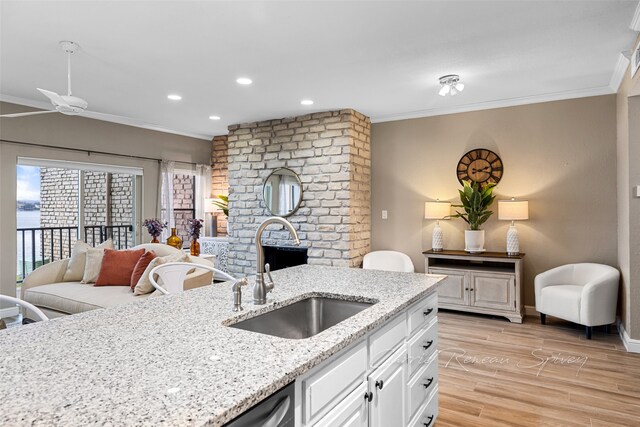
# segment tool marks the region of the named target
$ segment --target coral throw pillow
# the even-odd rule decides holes
[[[132,274],[130,278],[130,286],[132,290],[133,290],[144,273],[147,268],[149,264],[156,256],[153,251],[146,252],[140,257],[135,266]]]
[[[101,267],[99,275],[94,286],[130,286],[132,274],[137,263],[145,251],[144,249],[132,250],[115,250],[105,249]]]

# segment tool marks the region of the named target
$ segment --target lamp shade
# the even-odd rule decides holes
[[[502,200],[498,201],[498,220],[508,220],[512,221],[517,220],[526,220],[529,218],[528,211],[528,201],[511,199],[512,200]]]
[[[204,212],[207,213],[211,213],[216,211],[218,209],[217,208],[213,203],[215,199],[211,198],[205,198],[204,201]]]
[[[432,201],[430,202],[425,202],[425,219],[445,219],[446,216],[450,215],[451,202]]]

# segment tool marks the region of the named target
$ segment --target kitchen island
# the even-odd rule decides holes
[[[0,394],[3,398],[0,422],[2,426],[43,425],[223,425],[276,391],[346,350],[419,303],[433,294],[443,276],[303,265],[273,272],[275,287],[266,305],[254,307],[250,288],[243,288],[243,312],[232,312],[231,283],[216,284],[175,295],[164,296],[20,327],[0,332]],[[364,302],[377,301],[371,307],[316,335],[305,339],[287,339],[229,327],[227,325],[310,296],[330,296]]]

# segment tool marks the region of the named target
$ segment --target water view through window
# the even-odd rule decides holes
[[[17,209],[16,216],[18,229],[31,228],[36,228],[40,227],[40,167],[17,165]],[[30,257],[26,254],[31,254],[34,246],[32,239],[22,235],[22,233],[18,231],[17,258],[17,265],[18,279],[21,281],[23,261],[30,260]],[[35,248],[41,247],[41,235],[35,235]],[[26,267],[30,271],[34,268],[28,261]],[[23,256],[23,247],[25,253]]]

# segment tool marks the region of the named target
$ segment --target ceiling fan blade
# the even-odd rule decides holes
[[[68,103],[64,100],[61,96],[54,92],[38,88],[37,89],[37,90],[50,99],[54,104],[54,105],[58,105],[66,107],[69,107]]]
[[[12,118],[26,116],[42,114],[55,113],[58,111],[54,110],[49,110],[47,111],[26,112],[22,113],[16,113],[4,115],[0,115],[0,118]]]

